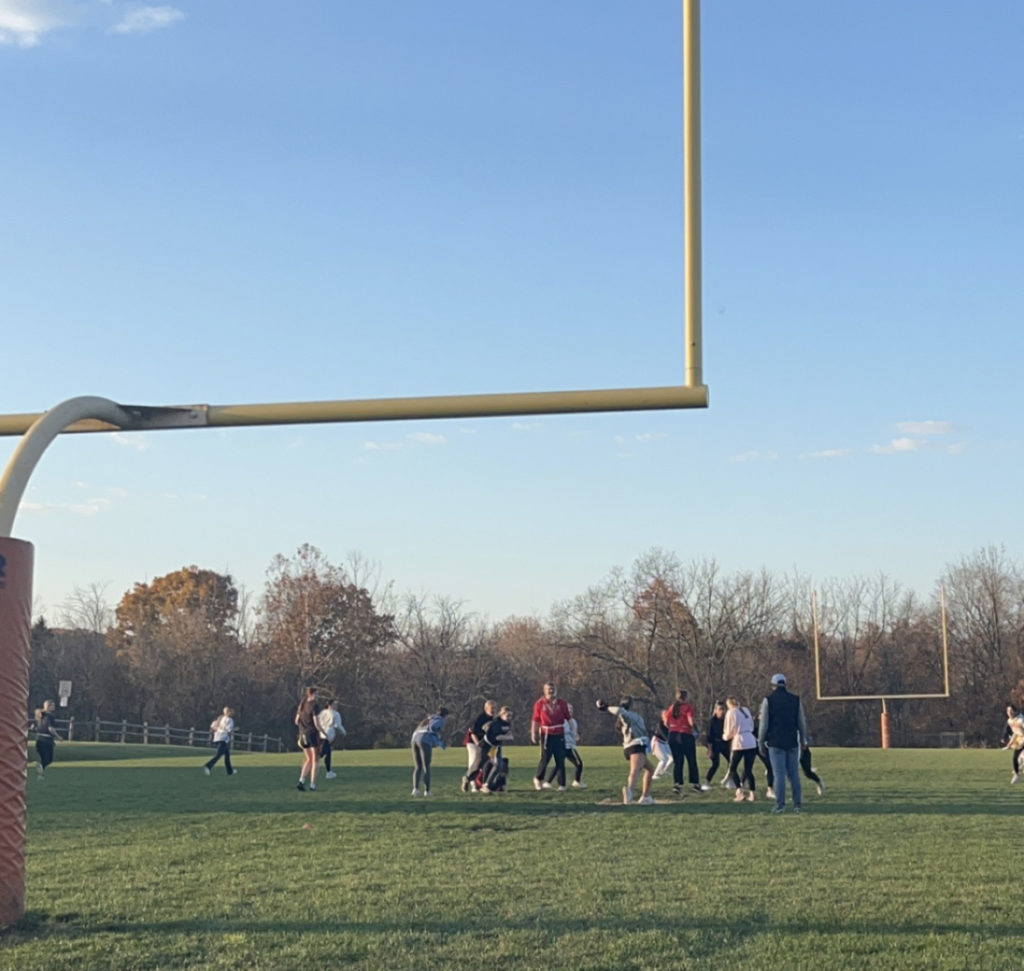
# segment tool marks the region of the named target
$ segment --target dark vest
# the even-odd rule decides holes
[[[790,693],[783,687],[778,687],[767,697],[768,709],[768,727],[765,740],[766,746],[788,749],[796,748],[799,744],[798,735],[798,716],[800,701],[799,696]]]

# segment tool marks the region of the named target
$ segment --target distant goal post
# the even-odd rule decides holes
[[[928,693],[897,693],[842,695],[827,695],[822,693],[822,687],[817,591],[812,591],[812,614],[816,693],[817,700],[825,702],[852,701],[880,701],[882,706],[881,715],[881,748],[890,748],[889,720],[887,706],[887,701],[902,700],[911,700],[948,699],[950,695],[950,687],[946,607],[944,587],[940,586],[940,617],[943,681],[943,691]],[[961,735],[963,733],[942,733]]]

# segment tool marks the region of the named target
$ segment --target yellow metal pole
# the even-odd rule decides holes
[[[684,292],[685,383],[689,388],[703,385],[702,364],[702,312],[701,195],[701,144],[700,51],[700,0],[683,0],[683,113],[684,135]]]

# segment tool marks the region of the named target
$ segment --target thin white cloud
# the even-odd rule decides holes
[[[0,0],[0,44],[11,45],[27,49],[38,46],[47,33],[68,26],[75,22],[70,10],[65,3],[59,3],[52,0]]]
[[[927,446],[927,442],[921,439],[917,439],[909,437],[894,438],[886,445],[875,445],[871,447],[870,451],[875,454],[900,454],[909,453],[921,450]]]
[[[407,436],[409,440],[428,445],[443,444],[447,441],[443,435],[428,433],[412,433]]]
[[[765,452],[754,450],[730,456],[727,460],[731,463],[737,463],[757,461],[766,461],[776,460],[779,456],[774,452]]]
[[[120,34],[132,34],[147,33],[157,30],[166,28],[183,19],[185,14],[180,10],[170,5],[134,7],[128,10],[119,22],[109,29],[111,33]]]
[[[110,435],[110,439],[116,444],[122,447],[128,447],[133,448],[138,451],[146,451],[151,447],[151,443],[145,438],[137,433],[125,434],[119,432],[115,432]]]
[[[962,454],[967,451],[967,442],[960,442],[947,445],[944,450],[947,454],[954,455]]]
[[[404,447],[403,443],[397,442],[387,442],[365,441],[363,447],[366,451],[382,451],[397,450]]]
[[[517,431],[530,431],[542,427],[542,422],[513,422],[512,428]]]
[[[921,435],[925,436],[948,435],[954,431],[953,423],[946,421],[926,420],[924,421],[912,421],[900,422],[896,424],[897,431],[906,436]]]
[[[634,436],[637,441],[642,442],[648,442],[666,438],[668,437],[667,433],[641,433]]]
[[[844,457],[852,454],[852,449],[827,449],[801,455],[801,458],[810,459],[831,459]]]

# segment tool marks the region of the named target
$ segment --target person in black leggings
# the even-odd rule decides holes
[[[725,703],[717,700],[708,723],[706,739],[707,753],[710,763],[702,788],[706,791],[710,790],[712,781],[718,770],[720,763],[724,760],[726,768],[726,778],[728,778],[728,772],[730,756],[730,744],[722,738],[725,716]]]

